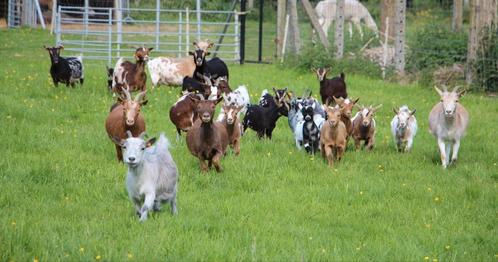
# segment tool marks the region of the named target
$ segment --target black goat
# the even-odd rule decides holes
[[[204,94],[206,87],[206,85],[202,82],[194,78],[187,76],[185,76],[182,83],[182,93],[188,92],[192,92],[197,93]]]
[[[50,72],[54,85],[57,86],[59,82],[66,84],[66,86],[70,86],[74,87],[75,82],[79,81],[82,86],[84,79],[82,57],[69,57],[65,58],[60,56],[60,51],[64,48],[62,45],[54,47],[44,47],[49,53],[51,60],[51,65]]]
[[[279,101],[284,104],[285,108],[282,111],[283,116],[288,116],[289,111],[290,107],[290,103],[285,98],[290,96],[287,93],[287,88],[283,89],[277,89],[273,88],[274,94],[275,92],[275,97],[274,97],[268,93],[266,89],[263,91],[259,101],[259,105],[263,107],[268,107],[272,104],[275,105]]]
[[[211,54],[207,51],[202,49],[198,49],[193,52],[189,52],[190,55],[192,55],[196,66],[195,70],[193,74],[193,77],[201,81],[204,79],[199,78],[199,74],[204,75],[216,76],[216,78],[221,77],[225,77],[228,82],[229,76],[228,68],[224,61],[219,58],[215,57],[208,61],[206,61],[206,56]]]
[[[311,106],[304,106],[301,111],[303,115],[304,120],[303,127],[303,145],[307,153],[315,154],[319,147],[319,140],[320,130],[316,124],[314,120],[314,108]]]
[[[107,66],[106,65],[107,77],[107,82],[109,91],[112,91],[112,86],[113,78],[114,68],[110,68]]]
[[[285,98],[278,99],[274,99],[271,95],[267,94],[266,95],[270,96],[269,101],[273,101],[266,106],[256,105],[250,105],[247,107],[247,111],[243,121],[243,127],[244,133],[248,127],[256,131],[259,139],[266,135],[267,138],[271,139],[273,130],[274,130],[277,121],[280,116],[288,114],[288,106],[283,99]]]

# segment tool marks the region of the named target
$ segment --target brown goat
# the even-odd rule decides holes
[[[136,62],[135,64],[129,61],[125,61],[121,57],[117,62],[114,69],[113,77],[112,88],[114,92],[119,94],[126,82],[127,83],[131,91],[141,90],[142,92],[146,90],[146,82],[147,76],[145,70],[145,65],[149,59],[149,54],[153,48],[140,47],[136,50],[134,55]]]
[[[374,113],[383,105],[380,105],[376,107],[368,106],[370,107],[359,107],[359,112],[353,117],[352,122],[353,127],[352,136],[355,141],[355,147],[357,151],[360,147],[361,140],[365,141],[364,143],[365,147],[369,150],[373,149],[375,142],[376,123],[374,117]]]
[[[344,73],[341,73],[339,77],[335,77],[331,79],[327,79],[326,74],[331,70],[324,68],[317,69],[312,69],[316,74],[319,81],[320,87],[320,92],[322,103],[326,103],[327,99],[330,99],[331,102],[335,102],[333,99],[334,96],[337,97],[347,98],[347,92]]]
[[[223,108],[224,113],[223,118],[220,122],[221,122],[226,129],[228,134],[229,144],[233,150],[235,155],[238,155],[240,152],[240,142],[241,134],[240,123],[237,117],[238,112],[243,108],[242,106],[228,105],[224,105]]]
[[[332,167],[334,159],[340,161],[344,153],[346,146],[347,132],[346,127],[341,120],[341,111],[338,105],[334,107],[327,107],[326,109],[327,119],[323,125],[320,132],[320,146],[322,157],[328,161],[328,165]]]
[[[121,146],[115,143],[113,139],[115,137],[121,139],[125,139],[129,136],[125,132],[130,131],[134,137],[137,137],[146,130],[145,120],[140,112],[141,107],[147,103],[147,100],[143,100],[146,92],[145,91],[138,94],[133,100],[128,90],[124,89],[123,90],[124,97],[121,98],[121,102],[113,105],[105,123],[106,130],[109,137],[115,144],[118,161],[122,161],[122,153]]]
[[[352,117],[352,110],[354,106],[359,100],[359,98],[355,99],[357,100],[352,101],[348,98],[346,98],[346,99],[333,97],[336,103],[340,107],[341,111],[341,121],[345,124],[347,132],[347,140],[349,140],[349,138],[352,134],[352,129],[353,131],[351,119]]]
[[[187,93],[178,99],[176,103],[170,108],[169,115],[170,119],[175,126],[177,130],[177,141],[181,135],[181,131],[187,132],[192,127],[194,123],[197,118],[197,115],[195,109],[196,103],[196,99],[201,99],[199,98],[203,96],[201,94]]]
[[[192,127],[187,133],[187,146],[192,155],[196,156],[199,160],[201,171],[206,172],[213,164],[217,172],[221,172],[222,170],[220,163],[221,158],[225,154],[228,143],[228,135],[226,129],[221,123],[213,122],[213,117],[216,105],[218,103],[223,99],[221,98],[216,101],[205,100],[201,100],[194,97],[188,97],[195,101],[198,118]]]

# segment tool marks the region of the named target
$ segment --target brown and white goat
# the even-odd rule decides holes
[[[129,136],[125,132],[130,131],[134,137],[136,137],[146,130],[145,120],[143,116],[140,112],[141,107],[147,103],[147,100],[143,100],[146,91],[139,93],[133,100],[128,90],[123,89],[123,95],[121,98],[121,102],[114,105],[111,109],[105,123],[106,130],[109,137],[114,142],[113,138],[116,137],[120,139],[125,139]],[[118,161],[123,161],[121,146],[115,143]]]
[[[326,109],[327,119],[323,125],[320,131],[320,147],[322,155],[328,162],[329,167],[333,165],[334,159],[340,161],[344,153],[346,146],[347,132],[346,127],[341,120],[341,110],[338,105],[334,107],[327,107]]]
[[[352,129],[353,131],[351,119],[352,117],[352,110],[359,100],[359,98],[353,101],[348,98],[346,98],[346,99],[333,97],[336,103],[340,107],[341,111],[341,121],[345,124],[347,132],[347,138],[349,141],[349,138],[352,134]]]
[[[196,104],[196,113],[198,117],[191,129],[187,133],[187,146],[192,155],[196,156],[199,160],[201,171],[206,172],[213,164],[217,172],[221,172],[222,168],[220,164],[221,159],[225,153],[228,143],[228,135],[224,126],[218,122],[213,122],[213,117],[216,105],[218,103],[223,99],[221,98],[216,101],[194,99]]]
[[[119,94],[126,82],[129,87],[130,91],[134,91],[138,90],[142,91],[142,92],[146,90],[146,82],[147,78],[145,70],[145,65],[149,59],[149,54],[153,48],[140,47],[136,49],[134,56],[137,63],[133,63],[129,61],[125,61],[124,58],[120,58],[117,62],[114,69],[113,76],[112,88],[114,92]]]
[[[352,132],[352,136],[355,142],[355,147],[357,151],[360,147],[360,144],[363,139],[365,147],[369,150],[373,149],[375,142],[376,123],[374,117],[374,113],[383,105],[380,105],[376,107],[368,106],[370,107],[359,107],[360,111],[353,117],[352,122],[353,129]]]
[[[440,102],[433,107],[429,115],[429,128],[431,133],[437,138],[441,159],[442,165],[444,169],[450,164],[449,158],[451,149],[453,150],[451,162],[455,162],[457,160],[460,143],[461,138],[464,136],[469,120],[469,114],[465,107],[459,103],[459,99],[465,91],[458,92],[458,86],[453,89],[450,93],[445,85],[443,91],[442,91],[436,87],[435,88],[441,98]]]
[[[229,144],[233,150],[235,155],[238,155],[240,152],[241,127],[241,126],[237,116],[239,111],[243,108],[243,106],[229,105],[224,105],[222,108],[224,112],[223,117],[219,122],[223,124],[226,129],[228,136]]]
[[[169,112],[169,116],[171,121],[175,126],[177,130],[177,139],[178,141],[181,135],[181,131],[187,132],[192,127],[194,123],[197,118],[197,115],[195,109],[196,104],[196,100],[204,98],[201,94],[187,93],[178,99],[171,107]]]

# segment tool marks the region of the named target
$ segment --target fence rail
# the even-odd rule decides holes
[[[189,50],[193,49],[192,43],[194,40],[207,39],[215,43],[219,38],[223,38],[223,42],[219,44],[220,50],[216,52],[217,56],[227,61],[239,62],[239,16],[236,12],[205,10],[200,11],[201,16],[209,16],[209,21],[197,21],[196,16],[196,10],[129,8],[110,8],[94,7],[86,8],[71,6],[59,6],[58,11],[55,16],[56,21],[55,26],[56,44],[63,44],[66,51],[76,54],[82,53],[85,59],[106,60],[110,66],[115,59],[121,57],[132,58],[134,49],[137,45],[144,45],[155,48],[153,54],[180,57],[187,56]],[[123,14],[127,15],[123,19]]]

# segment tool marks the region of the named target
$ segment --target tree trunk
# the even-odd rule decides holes
[[[398,74],[403,75],[405,66],[405,30],[406,8],[406,0],[397,0],[396,6],[396,10],[395,33],[396,35],[395,40],[395,67]]]
[[[394,25],[396,20],[395,18],[396,14],[396,0],[382,0],[381,5],[381,22],[380,35],[383,36],[386,31],[386,18],[389,17],[389,34],[388,38],[390,42],[394,41],[395,35]],[[382,40],[385,37],[381,37]]]
[[[336,55],[336,59],[340,59],[343,57],[344,49],[344,18],[345,4],[345,0],[337,0],[336,9],[336,18],[335,22],[336,26],[335,31],[335,39]]]
[[[459,32],[462,30],[463,18],[463,0],[453,0],[453,9],[452,26],[452,30],[455,32]]]
[[[480,35],[485,27],[489,27],[493,23],[497,24],[498,20],[498,0],[471,0],[470,3],[471,12],[470,17],[470,29],[468,47],[466,70],[466,80],[467,84],[471,84],[473,80],[474,69],[475,65],[475,61],[477,57],[477,50],[479,49]]]
[[[301,0],[302,3],[304,8],[307,13],[310,20],[314,29],[318,34],[321,42],[327,51],[329,50],[329,42],[318,21],[315,11],[308,0]]]
[[[289,37],[288,41],[291,53],[297,54],[299,53],[301,48],[300,33],[297,12],[297,0],[288,0],[288,4],[287,9],[289,13],[290,17],[289,28]]]

